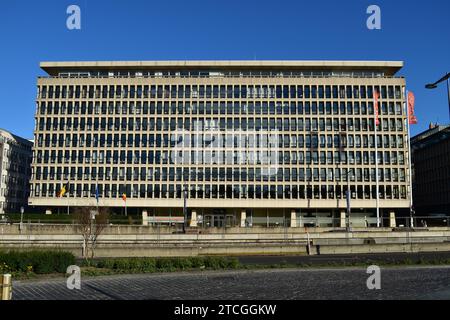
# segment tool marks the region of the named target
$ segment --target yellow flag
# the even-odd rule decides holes
[[[66,187],[67,186],[63,185],[60,191],[59,197],[63,197],[66,192]]]

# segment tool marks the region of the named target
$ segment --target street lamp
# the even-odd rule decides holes
[[[20,228],[18,229],[22,230],[23,228],[23,218],[24,208],[22,205],[20,209],[21,214],[20,223]]]
[[[187,214],[187,195],[188,191],[187,189],[187,185],[184,185],[183,192],[183,201],[184,199],[183,208],[184,221],[183,224],[183,233],[186,233]]]
[[[346,167],[348,168],[345,168],[347,185],[346,198],[346,205],[347,213],[346,226],[347,232],[350,232],[352,230],[351,225],[351,195],[350,178],[349,174],[350,172],[350,168]],[[348,144],[349,144],[347,128],[345,127],[341,127],[342,132],[340,132],[340,144],[339,151],[341,152],[345,152],[346,148],[349,149]],[[345,141],[345,146],[343,145],[342,141]]]
[[[428,84],[424,87],[427,89],[433,89],[437,88],[439,83],[446,81],[447,83],[448,104],[449,106],[449,117],[450,115],[450,73],[447,73],[445,76],[436,82],[434,83]]]

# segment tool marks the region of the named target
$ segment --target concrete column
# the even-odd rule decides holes
[[[12,298],[12,279],[11,274],[2,274],[4,275],[0,275],[0,289],[1,287],[0,296],[0,300],[11,300]]]
[[[298,227],[297,220],[297,215],[295,210],[291,210],[291,222],[290,224],[291,228],[295,228]]]
[[[347,225],[346,211],[340,211],[340,226],[341,228],[345,228]]]
[[[395,213],[394,211],[390,211],[390,226],[391,228],[395,228],[396,226],[396,222]]]
[[[144,226],[148,226],[148,212],[145,210],[143,210],[142,213],[142,225]]]
[[[298,227],[303,228],[304,226],[304,222],[302,218],[303,218],[301,212],[300,213],[298,220],[297,218],[297,223]]]
[[[197,221],[197,214],[195,210],[192,210],[191,216],[190,227],[196,227],[198,226]]]
[[[246,227],[246,212],[247,211],[243,210],[241,211],[240,226],[241,227],[243,228]]]

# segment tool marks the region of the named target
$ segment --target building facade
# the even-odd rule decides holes
[[[405,107],[405,79],[395,75],[404,66],[401,62],[287,61],[145,61],[141,62],[42,62],[41,67],[48,75],[38,78],[34,156],[30,205],[54,210],[96,204],[97,189],[100,203],[122,213],[126,205],[128,212],[145,212],[152,219],[170,221],[169,217],[182,217],[185,197],[191,223],[209,226],[238,225],[284,225],[299,226],[310,225],[331,226],[340,225],[348,204],[355,224],[366,222],[373,225],[377,204],[383,216],[409,208],[408,142]],[[375,139],[374,91],[380,92],[377,134]],[[69,190],[63,198],[57,196],[62,186],[67,184]],[[378,201],[377,196],[376,159],[378,159]],[[351,199],[346,201],[347,192]]]
[[[417,215],[422,216],[427,216],[435,214],[450,215],[450,125],[439,125],[435,126],[431,125],[430,129],[412,138],[411,143],[413,171],[413,193],[414,207]]]
[[[6,130],[0,129],[0,214],[5,213],[19,213],[21,207],[27,208],[30,187],[29,183],[31,176],[32,142],[12,134]]]

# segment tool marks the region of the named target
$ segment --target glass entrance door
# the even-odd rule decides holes
[[[209,215],[205,215],[204,224],[205,227],[209,227],[222,228],[226,226],[227,227],[232,227],[233,223],[233,215],[226,215],[226,216],[219,214],[207,214]],[[224,225],[224,220],[226,223],[226,225]]]

